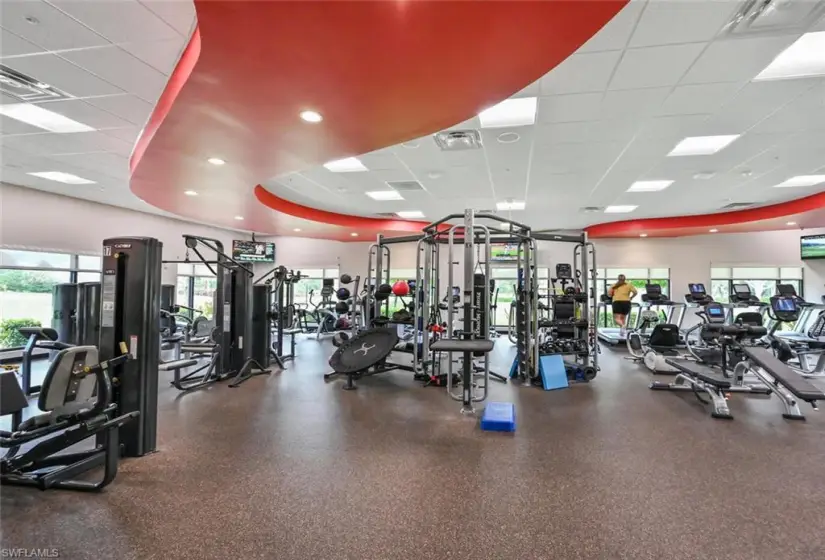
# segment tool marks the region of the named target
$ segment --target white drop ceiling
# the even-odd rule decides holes
[[[560,66],[512,97],[538,97],[536,125],[481,130],[483,149],[444,153],[429,136],[359,156],[369,171],[360,173],[333,173],[321,166],[267,181],[266,188],[284,198],[326,210],[365,215],[420,209],[430,220],[471,207],[488,210],[509,199],[526,201],[526,210],[500,213],[540,228],[576,228],[608,221],[714,212],[733,202],[765,204],[796,198],[825,190],[825,183],[810,187],[772,188],[790,177],[825,173],[825,81],[822,77],[773,81],[751,81],[777,56],[806,31],[825,30],[825,19],[806,29],[797,27],[766,33],[729,35],[721,32],[743,2],[720,0],[633,0],[601,31]],[[740,138],[715,155],[666,157],[684,137],[741,134]],[[424,190],[402,193],[404,200],[375,201],[363,193],[388,189],[386,181],[419,180]],[[672,180],[670,187],[656,192],[626,192],[635,181]],[[635,212],[618,214],[584,213],[582,207],[637,206]],[[513,131],[521,137],[514,143],[499,143],[498,136]],[[452,128],[480,129],[478,117]]]
[[[150,115],[194,27],[195,12],[192,0],[3,0],[0,4],[0,63],[67,93],[70,99],[37,103],[42,107],[92,127],[96,131],[68,134],[52,133],[0,115],[0,180],[7,183],[162,215],[172,215],[139,200],[129,189],[129,158],[135,141]],[[96,182],[88,185],[69,185],[32,176],[27,173],[52,171],[68,173]],[[19,99],[0,93],[1,104],[20,103]]]
[[[610,220],[712,212],[732,202],[771,203],[825,190],[825,186],[772,188],[793,176],[825,174],[825,78],[753,82],[753,78],[805,31],[825,31],[825,19],[805,29],[791,28],[759,34],[728,36],[720,32],[743,2],[731,0],[632,0],[607,26],[560,66],[512,97],[538,97],[537,121],[534,125],[481,130],[483,149],[463,152],[441,152],[430,136],[360,156],[367,172],[333,173],[321,166],[266,181],[267,189],[293,201],[328,210],[362,215],[419,210],[432,219],[470,207],[487,210],[508,199],[527,201],[525,211],[513,211],[510,216],[539,228],[573,228]],[[41,105],[98,130],[69,134],[50,133],[0,116],[0,179],[4,182],[138,210],[168,214],[138,200],[129,190],[128,157],[194,26],[195,16],[192,0],[3,0],[0,4],[0,63],[67,92],[72,99],[45,102]],[[685,136],[742,134],[733,144],[711,156],[665,157]],[[420,181],[424,190],[403,193],[403,201],[375,201],[364,194],[387,189],[386,181]],[[95,185],[68,185],[31,176],[28,172],[61,171],[96,181]],[[673,180],[668,189],[652,192],[625,192],[635,181]],[[582,213],[583,206],[638,205],[631,214]],[[510,131],[519,134],[518,142],[504,144],[497,137]],[[477,117],[452,129],[479,129]],[[2,95],[0,103],[17,103],[17,99]]]

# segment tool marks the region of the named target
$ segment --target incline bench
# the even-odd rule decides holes
[[[705,404],[709,404],[701,397],[700,392],[706,393],[709,397],[713,408],[712,417],[722,419],[733,419],[723,391],[731,389],[731,383],[716,370],[702,364],[678,359],[666,359],[665,363],[679,371],[673,381],[669,383],[658,381],[652,382],[649,387],[655,390],[682,391],[693,391],[699,401]]]
[[[750,370],[767,385],[773,388],[775,393],[779,396],[785,406],[784,419],[806,420],[798,406],[797,399],[807,402],[817,411],[817,401],[825,399],[825,393],[776,357],[770,349],[759,347],[745,347],[741,350],[754,367]]]

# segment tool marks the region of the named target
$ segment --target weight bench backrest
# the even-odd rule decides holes
[[[36,334],[40,339],[47,340],[54,342],[58,340],[58,333],[54,328],[46,327],[22,327],[17,330],[24,336],[29,337]]]
[[[93,346],[78,346],[61,350],[50,364],[43,382],[39,396],[38,405],[41,410],[48,412],[66,407],[75,403],[82,403],[92,400],[96,386],[96,379],[95,374],[79,375],[83,370],[84,366],[98,364],[98,349]]]
[[[742,352],[750,361],[764,370],[780,384],[785,387],[798,398],[809,402],[820,400],[825,400],[825,394],[818,388],[778,359],[771,350],[759,347],[743,347]]]

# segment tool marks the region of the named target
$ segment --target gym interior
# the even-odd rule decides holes
[[[0,512],[2,557],[69,558],[488,559],[812,559],[825,557],[822,468],[825,449],[825,203],[825,2],[814,0],[606,0],[598,2],[235,2],[216,0],[3,0],[0,15]]]

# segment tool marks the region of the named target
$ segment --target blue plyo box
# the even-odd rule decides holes
[[[514,432],[516,429],[514,404],[503,402],[489,402],[486,406],[481,419],[481,429],[487,431]]]

